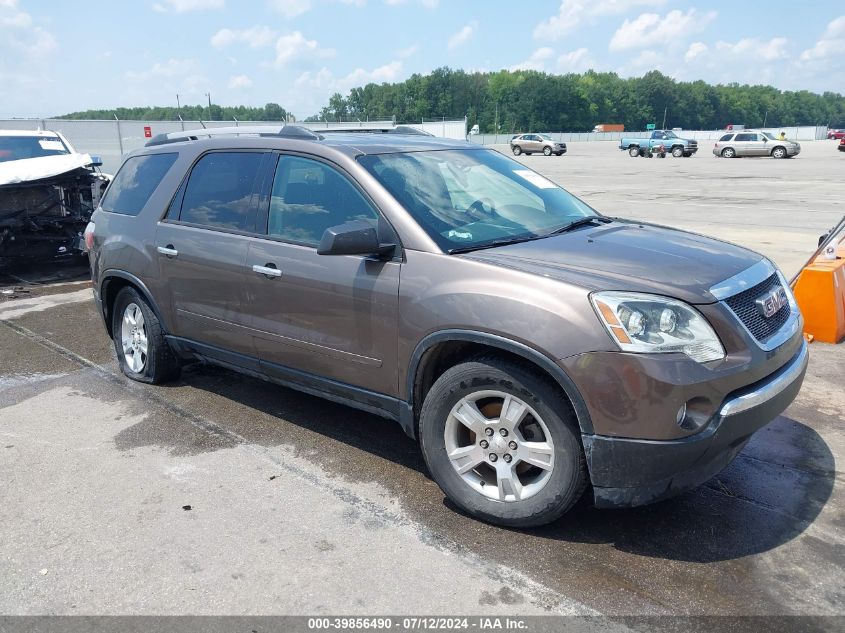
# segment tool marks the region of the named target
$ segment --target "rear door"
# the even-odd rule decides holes
[[[754,140],[755,134],[747,133],[738,133],[734,140],[733,145],[738,156],[754,156]]]
[[[400,259],[384,261],[362,256],[318,256],[316,248],[326,228],[360,218],[378,224],[394,238],[392,231],[373,203],[351,177],[336,166],[313,157],[280,154],[266,209],[266,236],[250,240],[246,265],[250,276],[245,286],[246,308],[250,315],[250,326],[262,370],[271,375],[291,379],[291,370],[391,396],[397,395],[397,336]],[[295,381],[309,380],[300,376]]]
[[[257,188],[263,161],[269,160],[269,154],[261,151],[239,151],[211,151],[200,157],[176,195],[165,218],[157,227],[156,246],[162,285],[170,294],[172,334],[209,346],[210,355],[226,358],[224,351],[253,356],[254,352],[243,309],[243,295],[245,279],[245,265],[251,234],[255,233],[257,212]]]

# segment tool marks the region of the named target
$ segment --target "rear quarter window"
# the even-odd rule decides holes
[[[725,142],[729,141],[733,138],[733,134],[725,134],[718,140],[721,142]]]
[[[126,160],[112,182],[101,204],[102,209],[108,212],[133,216],[137,216],[178,157],[178,153],[163,153],[132,157]]]

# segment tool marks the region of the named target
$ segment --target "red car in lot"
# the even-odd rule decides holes
[[[840,140],[845,138],[845,129],[831,129],[828,133],[828,139],[833,139]]]
[[[845,152],[845,137],[843,137],[840,141],[839,145],[838,146],[838,150],[842,152]]]

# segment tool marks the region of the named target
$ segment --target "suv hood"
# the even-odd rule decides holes
[[[674,297],[693,304],[710,303],[717,301],[708,289],[761,261],[762,256],[749,250],[718,240],[670,228],[626,221],[616,221],[599,227],[589,227],[546,238],[467,253],[459,256],[556,279],[591,290],[609,290],[646,292]]]

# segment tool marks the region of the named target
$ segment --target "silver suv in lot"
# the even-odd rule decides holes
[[[123,372],[133,380],[157,384],[177,377],[182,363],[201,360],[347,404],[398,422],[419,444],[432,477],[457,507],[482,520],[510,526],[536,526],[559,518],[587,491],[599,507],[649,504],[704,482],[727,465],[756,431],[788,407],[801,386],[807,363],[801,316],[784,277],[772,263],[754,252],[702,236],[602,215],[548,179],[496,151],[461,142],[395,133],[319,134],[295,126],[185,132],[157,138],[125,160],[86,230],[95,298]]]
[[[723,135],[715,144],[713,150],[713,155],[727,158],[757,156],[770,156],[774,158],[790,158],[800,153],[801,147],[798,142],[777,138],[769,132],[760,132],[752,130],[745,130],[737,132],[730,132]]]
[[[534,153],[542,153],[547,156],[554,154],[560,156],[567,152],[567,148],[566,143],[552,140],[548,135],[542,134],[521,134],[513,137],[510,142],[510,146],[514,155],[518,155],[523,154],[530,155]]]

